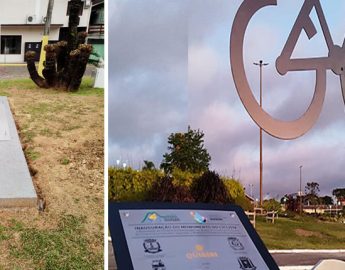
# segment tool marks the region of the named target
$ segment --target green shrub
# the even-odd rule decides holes
[[[148,191],[150,190],[153,183],[162,173],[157,170],[151,170],[137,171],[130,168],[122,169],[118,168],[110,167],[108,171],[109,173],[109,200],[120,201],[142,201],[146,199],[148,195]]]
[[[195,202],[190,192],[188,187],[184,185],[175,185],[172,177],[168,176],[164,176],[158,178],[153,184],[148,194],[147,200],[151,201],[170,202],[182,203],[182,202],[186,203]]]
[[[174,168],[171,174],[174,186],[181,186],[190,187],[192,183],[194,180],[195,179],[201,176],[201,173],[192,173],[187,171],[183,171],[177,168]]]
[[[254,211],[254,206],[249,199],[245,196],[239,196],[236,198],[234,203],[242,208],[243,210],[248,211],[252,211],[250,212]]]
[[[250,200],[245,196],[245,192],[243,187],[240,183],[240,182],[234,179],[230,178],[223,177],[222,180],[223,180],[226,187],[229,195],[233,202],[241,207],[246,211],[253,211],[254,207]]]
[[[219,203],[224,204],[233,202],[229,196],[227,188],[224,183],[216,172],[212,171],[207,171],[193,181],[191,187],[191,192],[196,202],[211,203]]]
[[[268,199],[270,200],[265,200],[263,203],[263,209],[267,211],[278,211],[276,212],[280,213],[282,212],[281,205],[279,202],[274,199]]]
[[[240,206],[245,210],[253,210],[253,206],[246,197],[242,186],[237,180],[226,178],[221,178],[214,172],[207,172],[202,175],[198,173],[193,173],[179,170],[175,168],[169,176],[158,170],[144,170],[138,171],[131,168],[121,168],[111,167],[108,169],[109,175],[109,200],[122,201],[143,201],[147,200],[152,201],[183,202],[191,202],[195,201],[199,202],[222,203],[234,203]]]

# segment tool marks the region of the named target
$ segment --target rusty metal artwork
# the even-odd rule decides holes
[[[247,27],[252,17],[258,10],[267,6],[273,6],[277,5],[277,0],[244,0],[237,12],[234,21],[231,32],[230,41],[230,59],[233,76],[236,88],[241,100],[250,116],[256,123],[259,126],[269,134],[280,139],[293,139],[301,136],[311,129],[317,120],[320,114],[324,100],[326,88],[326,71],[331,70],[340,77],[343,98],[345,103],[345,39],[342,47],[334,44],[319,0],[305,0],[303,5],[280,56],[276,59],[276,68],[280,75],[284,75],[288,72],[293,71],[315,71],[316,80],[315,87],[315,91],[310,105],[303,115],[298,119],[291,121],[284,121],[274,118],[261,108],[259,104],[256,100],[249,86],[244,67],[243,48],[244,38]],[[329,52],[327,57],[305,58],[290,58],[295,47],[302,30],[304,30],[310,40],[317,32],[317,31],[310,17],[310,12],[315,8]]]

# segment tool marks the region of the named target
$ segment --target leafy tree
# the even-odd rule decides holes
[[[332,192],[332,195],[336,197],[338,201],[339,200],[344,200],[345,198],[345,188],[336,188],[338,189],[334,189]]]
[[[288,198],[289,200],[289,196],[290,195],[286,194],[280,199],[280,203],[283,204],[287,204]]]
[[[328,196],[323,196],[325,197],[320,197],[320,202],[321,200],[322,204],[327,205],[333,205],[334,203],[332,197]]]
[[[224,204],[233,202],[229,195],[226,187],[224,183],[216,172],[212,171],[207,171],[200,177],[194,180],[190,188],[192,196],[193,196],[196,202],[211,203],[219,203]]]
[[[316,215],[316,204],[317,206],[320,202],[318,195],[319,190],[320,192],[319,185],[317,182],[308,182],[306,186],[305,187],[305,192],[306,194],[304,200],[307,203],[314,206],[314,209]]]
[[[154,170],[156,169],[154,163],[152,161],[144,160],[144,165],[142,169],[143,170]]]
[[[183,171],[177,168],[173,168],[173,172],[172,170],[171,175],[172,176],[174,185],[179,186],[185,186],[189,188],[194,180],[202,175],[202,173],[194,173],[187,171]]]
[[[299,201],[296,196],[295,198],[293,195],[289,194],[290,195],[286,195],[284,196],[288,199],[285,201],[286,205],[286,210],[295,212],[298,211],[300,204],[299,205]]]
[[[78,33],[79,17],[80,13],[83,9],[84,2],[80,0],[71,0],[69,3],[69,12],[68,35],[65,41],[60,41],[55,44],[49,44],[44,47],[46,54],[46,58],[42,74],[44,78],[38,74],[35,64],[35,51],[28,51],[26,54],[27,67],[31,78],[40,88],[61,88],[67,91],[78,91],[82,78],[84,74],[89,57],[92,51],[92,45],[88,44],[85,44],[87,33],[83,32]]]
[[[254,207],[254,206],[246,196],[245,191],[243,187],[240,182],[236,180],[231,178],[227,178],[223,177],[222,179],[226,187],[231,200],[236,204],[242,207],[244,210],[249,211],[253,211]]]
[[[245,192],[243,187],[239,182],[234,179],[223,178],[224,183],[228,191],[229,196],[234,200],[236,200],[236,198],[243,197],[245,197]]]
[[[309,195],[318,196],[318,192],[320,192],[319,185],[317,182],[308,182],[306,186],[305,187],[305,191],[306,195],[311,194]]]
[[[158,178],[153,184],[150,191],[149,190],[147,199],[150,201],[168,202],[185,203],[189,203],[194,202],[194,198],[192,196],[188,187],[187,186],[175,185],[171,176],[164,176]]]
[[[268,199],[270,200],[265,200],[263,203],[263,208],[267,211],[277,211],[279,214],[281,211],[281,204],[277,201],[274,199]]]
[[[165,172],[170,173],[172,172],[173,168],[177,168],[183,171],[188,171],[194,173],[204,172],[208,170],[209,165],[211,158],[207,151],[204,147],[204,133],[198,130],[192,130],[189,126],[187,133],[172,133],[168,138],[168,149],[170,152],[163,155],[163,160],[160,166]]]
[[[318,192],[320,191],[319,186],[319,184],[315,182],[308,182],[306,186],[305,187],[305,191],[306,195],[305,196],[305,202],[307,202],[311,204],[311,205],[315,205],[319,203],[319,202]]]

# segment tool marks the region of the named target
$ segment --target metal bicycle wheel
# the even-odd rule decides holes
[[[230,36],[230,60],[233,77],[238,94],[247,111],[253,120],[266,132],[275,137],[282,139],[293,139],[301,136],[307,132],[314,124],[318,118],[322,109],[322,105],[324,101],[326,86],[326,70],[322,67],[315,67],[316,77],[315,91],[310,105],[303,115],[298,119],[291,121],[284,121],[274,118],[261,108],[259,104],[256,100],[250,88],[245,72],[243,54],[243,46],[245,33],[251,17],[260,9],[266,6],[273,5],[277,5],[277,0],[245,0],[241,5],[235,17]]]

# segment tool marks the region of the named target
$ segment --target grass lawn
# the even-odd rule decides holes
[[[8,97],[13,115],[15,119],[25,154],[31,169],[33,181],[38,195],[45,201],[45,208],[42,213],[35,209],[0,209],[0,270],[11,269],[67,269],[103,269],[103,228],[104,214],[103,210],[104,178],[104,104],[103,89],[93,89],[91,78],[85,77],[78,93],[70,93],[48,89],[40,89],[29,79],[0,80],[0,94]]]
[[[345,249],[345,224],[337,223],[324,222],[312,217],[296,217],[291,219],[285,218],[281,218],[275,220],[275,224],[269,223],[261,218],[258,219],[256,225],[256,229],[263,241],[269,249]]]

